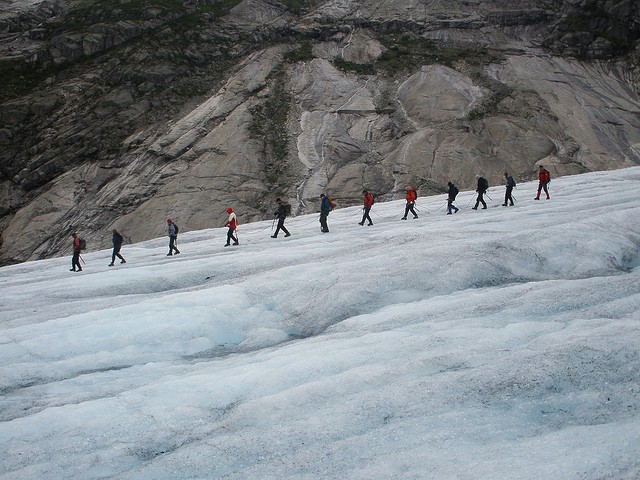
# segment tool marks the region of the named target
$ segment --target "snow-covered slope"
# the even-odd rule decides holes
[[[459,194],[460,213],[445,216],[445,196],[418,199],[420,219],[400,221],[405,202],[377,203],[373,208],[374,227],[359,226],[360,208],[337,209],[329,217],[330,234],[320,234],[317,214],[287,220],[292,237],[271,239],[271,221],[239,226],[240,246],[224,248],[225,228],[180,234],[180,256],[167,257],[166,238],[122,247],[128,264],[109,268],[110,251],[86,253],[83,273],[69,272],[69,257],[0,268],[0,478],[5,479],[451,479],[587,479],[640,477],[640,188],[640,168],[554,179],[549,200],[533,201],[536,184],[518,184],[516,207],[502,207],[503,186],[490,189],[490,209],[471,211],[472,191]]]

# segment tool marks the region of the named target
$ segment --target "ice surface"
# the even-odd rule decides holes
[[[561,479],[640,479],[640,256],[640,168],[553,179],[550,200],[533,201],[536,184],[518,183],[516,207],[502,207],[503,187],[492,187],[490,209],[470,211],[471,191],[458,195],[459,214],[446,216],[444,196],[418,198],[420,219],[401,221],[403,200],[373,205],[374,227],[359,226],[361,211],[358,207],[339,209],[329,215],[330,234],[320,234],[317,214],[288,219],[289,238],[270,239],[272,221],[239,226],[240,246],[224,248],[225,228],[181,233],[179,256],[167,257],[167,238],[122,247],[128,264],[109,267],[110,250],[83,254],[86,264],[83,273],[69,272],[69,257],[0,268],[0,478],[5,479]]]

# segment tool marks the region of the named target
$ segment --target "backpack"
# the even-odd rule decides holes
[[[287,216],[291,216],[292,207],[291,206],[289,203],[286,203],[285,206],[285,211]]]
[[[480,185],[481,189],[485,191],[489,188],[489,185],[487,179],[483,177],[482,179],[481,177]]]
[[[328,197],[330,209],[331,211],[337,206],[333,201],[331,197]]]
[[[452,190],[452,200],[455,200],[456,197],[459,192],[459,190],[455,185]]]
[[[179,229],[178,225],[175,222],[174,221],[173,224],[175,228],[175,234],[177,237]]]
[[[415,189],[411,189],[412,193],[413,191],[414,199],[414,203],[417,200],[418,196],[417,191]]]
[[[371,204],[372,206],[375,202],[375,195],[370,193],[371,199]]]
[[[516,187],[516,183],[512,176],[509,176],[508,181],[508,186],[515,188]]]
[[[79,247],[81,251],[86,249],[86,240],[82,238],[80,238],[79,241]]]

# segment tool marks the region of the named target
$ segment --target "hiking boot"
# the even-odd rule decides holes
[[[168,256],[172,256],[173,255],[171,252],[166,255]]]
[[[75,272],[76,270],[77,269],[73,268],[69,270]]]
[[[226,247],[230,246],[230,243],[227,243],[223,246]]]
[[[288,237],[292,235],[290,233],[286,233],[284,237],[286,237],[284,238]]]
[[[512,202],[508,205],[510,206],[514,206],[514,203]]]
[[[477,210],[478,207],[476,206],[471,208],[474,210]]]
[[[539,197],[535,197],[534,200],[539,200]]]
[[[417,219],[418,217],[418,215],[414,215],[413,219]]]
[[[546,199],[550,199],[550,198],[547,194]]]
[[[180,252],[181,251],[177,250],[175,252],[176,256],[178,254],[180,254]]]
[[[401,220],[407,220],[407,218],[406,217],[402,217]]]
[[[114,266],[114,263],[110,263],[110,264],[107,265],[111,267]]]
[[[271,238],[277,238],[277,235],[272,235]]]
[[[234,242],[233,245],[235,246],[239,245],[239,242]]]
[[[487,206],[483,206],[482,209],[487,209]]]
[[[120,263],[123,264],[127,263],[126,262],[125,258],[124,260],[123,258]]]
[[[455,212],[453,213],[456,213],[460,210],[457,208],[455,208]]]
[[[374,224],[371,222],[367,224],[369,225],[367,226],[371,226]]]
[[[358,222],[359,225],[363,226],[364,224],[364,222]]]
[[[453,213],[451,212],[447,212],[447,215],[451,215]]]
[[[503,203],[502,206],[507,206],[507,203]]]
[[[82,268],[78,268],[77,272],[81,272],[83,269]]]

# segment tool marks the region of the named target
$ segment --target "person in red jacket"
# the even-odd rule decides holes
[[[80,262],[80,255],[81,251],[80,244],[80,238],[75,231],[72,233],[73,241],[73,250],[72,263],[72,267],[69,271],[76,271],[80,272],[82,269]],[[76,269],[77,266],[77,271]]]
[[[539,200],[541,192],[543,188],[546,195],[546,199],[550,198],[548,190],[548,184],[550,181],[550,175],[548,171],[541,165],[539,167],[539,184],[536,197],[533,199]]]
[[[227,238],[227,242],[225,245],[225,247],[230,245],[231,240],[233,240],[233,245],[239,245],[238,239],[234,234],[236,230],[238,224],[236,215],[231,208],[227,208],[226,210],[229,215],[228,219],[225,225],[228,227]]]
[[[417,220],[418,216],[414,209],[415,202],[417,198],[417,194],[415,190],[410,186],[406,186],[406,206],[404,215],[401,220],[407,220],[407,216],[410,211],[414,216],[413,218]]]
[[[374,201],[373,197],[367,190],[363,190],[364,199],[363,200],[364,205],[363,210],[363,214],[362,221],[358,224],[363,226],[366,220],[368,220],[368,226],[374,225],[372,221],[369,214]]]

